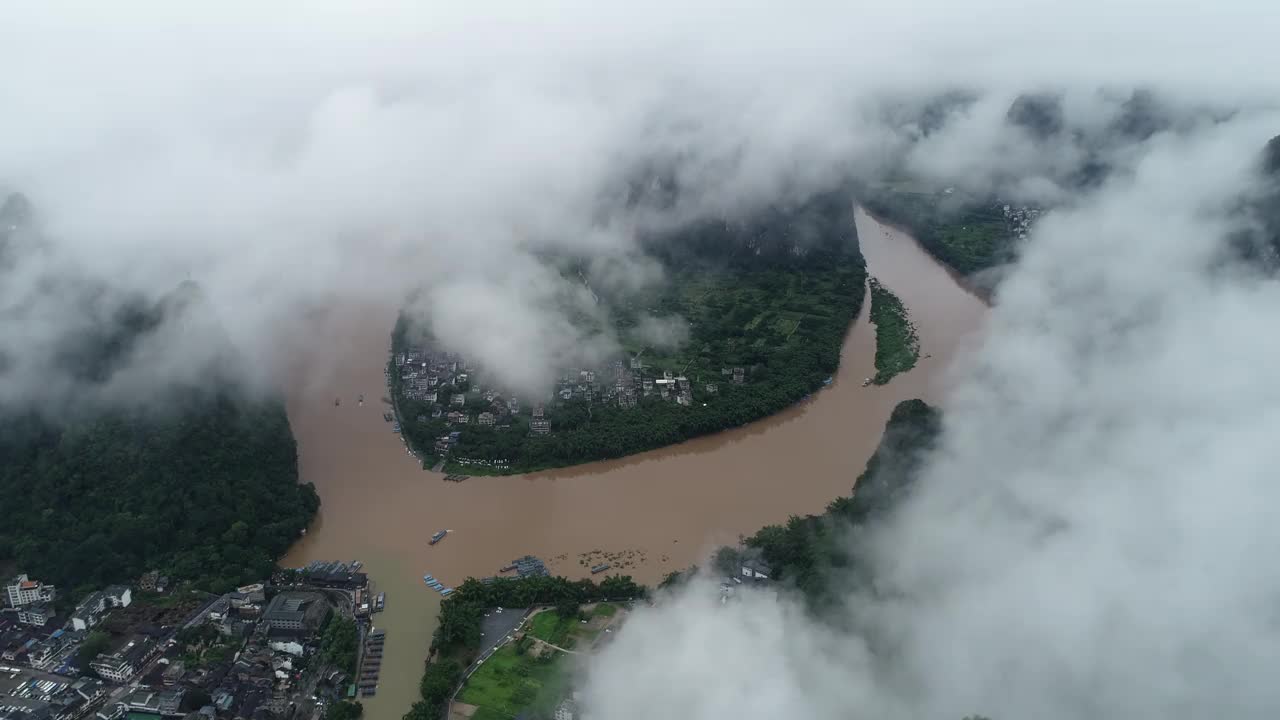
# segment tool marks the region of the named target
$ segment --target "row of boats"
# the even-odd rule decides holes
[[[362,697],[375,696],[377,687],[385,639],[385,630],[372,630],[367,637],[358,679],[358,686]]]
[[[428,574],[423,576],[424,583],[429,587],[439,592],[444,598],[454,592],[453,588],[446,587],[432,576]],[[447,536],[449,530],[439,530],[429,539],[429,545],[435,545]]]
[[[440,581],[435,579],[432,575],[428,574],[423,576],[424,584],[440,593],[442,597],[446,597],[453,593],[454,589],[443,585]]]

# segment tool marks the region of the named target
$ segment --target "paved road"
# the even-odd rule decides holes
[[[516,630],[522,626],[532,611],[539,608],[521,609],[504,608],[501,614],[492,609],[482,620],[482,637],[491,644],[479,654],[477,658],[465,671],[447,706],[445,716],[446,720],[452,717],[454,701],[466,682],[479,666],[511,638]]]

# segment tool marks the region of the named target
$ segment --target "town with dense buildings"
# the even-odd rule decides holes
[[[463,439],[467,431],[487,428],[502,434],[536,438],[554,435],[561,426],[556,417],[566,407],[585,408],[588,413],[601,410],[634,411],[648,402],[660,402],[673,408],[706,407],[707,401],[719,396],[724,385],[743,386],[749,381],[748,367],[722,367],[711,377],[692,378],[647,364],[639,355],[615,360],[604,368],[576,368],[562,373],[551,392],[541,397],[524,399],[486,382],[483,368],[469,362],[457,353],[437,350],[417,344],[395,353],[389,382],[398,410],[410,400],[417,409],[413,418],[390,412],[385,416],[397,433],[415,424],[436,429],[424,442],[414,443],[411,433],[405,433],[409,447],[440,467],[446,464],[463,472],[500,473],[528,468],[512,467],[519,457],[468,454]]]
[[[1034,224],[1040,218],[1044,211],[1039,208],[1031,206],[1012,206],[1008,204],[1002,204],[1002,212],[1007,224],[1009,235],[1016,238],[1020,241],[1025,241]]]
[[[357,563],[315,563],[303,569],[278,571],[272,578],[219,595],[168,586],[168,578],[152,570],[130,585],[113,585],[88,592],[69,604],[58,589],[22,573],[5,582],[0,623],[0,720],[159,720],[166,717],[193,720],[286,720],[323,717],[326,706],[375,693],[383,635],[371,627],[371,616],[383,607],[384,597],[371,598],[368,580]]]
[[[547,407],[577,401],[592,405],[602,405],[633,411],[645,397],[688,408],[705,396],[717,394],[722,383],[741,385],[747,381],[747,370],[741,367],[723,368],[714,380],[695,383],[685,376],[647,366],[639,356],[615,360],[604,370],[579,368],[566,372],[558,379],[553,392],[525,406],[516,395],[485,384],[479,367],[466,361],[457,353],[435,350],[421,346],[411,346],[395,355],[394,364],[402,396],[428,407],[430,411],[396,421],[397,428],[410,422],[426,423],[435,420],[450,428],[434,439],[430,449],[437,456],[462,466],[489,466],[500,470],[508,463],[502,459],[449,457],[449,453],[458,443],[466,426],[486,427],[535,435],[550,435],[556,429]]]

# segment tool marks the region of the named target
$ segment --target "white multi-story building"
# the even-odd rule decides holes
[[[96,626],[108,609],[118,607],[127,607],[131,602],[131,592],[129,588],[121,585],[113,585],[104,590],[91,593],[82,600],[75,610],[71,617],[73,629],[83,631]]]
[[[55,587],[38,581],[30,580],[27,574],[23,573],[12,579],[5,587],[5,597],[8,605],[16,608],[35,603],[53,601],[55,593]]]
[[[101,655],[90,663],[90,667],[102,677],[115,682],[126,682],[133,678],[158,648],[150,639],[135,634],[125,645],[109,655]]]
[[[54,610],[51,603],[43,601],[22,605],[18,610],[18,621],[23,624],[39,627],[45,626],[55,615]]]
[[[79,631],[83,631],[97,625],[106,607],[107,600],[104,592],[96,591],[89,595],[77,606],[71,618],[73,629]]]

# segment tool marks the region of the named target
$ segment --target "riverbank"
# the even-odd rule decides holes
[[[950,265],[942,258],[935,254],[917,237],[916,232],[911,225],[897,221],[863,205],[860,210],[882,227],[890,229],[903,236],[909,238],[920,250],[931,258],[948,276],[956,285],[979,300],[985,305],[990,306],[994,298],[994,288],[977,282],[970,276]]]
[[[578,555],[592,549],[635,558],[623,571],[652,587],[668,572],[700,561],[705,553],[795,514],[820,513],[834,497],[845,495],[875,449],[890,413],[900,400],[919,397],[933,404],[945,404],[945,365],[981,325],[986,306],[960,286],[908,236],[859,211],[856,220],[869,271],[894,290],[911,312],[926,358],[885,386],[860,387],[863,379],[874,374],[874,329],[866,320],[868,302],[843,343],[841,365],[831,386],[809,401],[743,427],[622,459],[515,477],[473,477],[462,483],[443,482],[441,475],[425,471],[383,419],[384,404],[353,402],[362,392],[367,399],[382,395],[388,338],[397,313],[393,302],[349,303],[295,319],[299,364],[289,372],[288,414],[298,443],[301,478],[315,484],[323,502],[316,520],[282,562],[294,567],[316,559],[361,559],[377,590],[388,591],[387,608],[374,623],[388,632],[378,694],[364,705],[370,720],[398,720],[415,699],[440,600],[420,579],[427,572],[456,587],[465,577],[491,575],[517,557],[530,553],[544,559],[551,573],[576,578],[591,576]],[[428,547],[428,538],[439,528],[452,531],[442,543]]]

